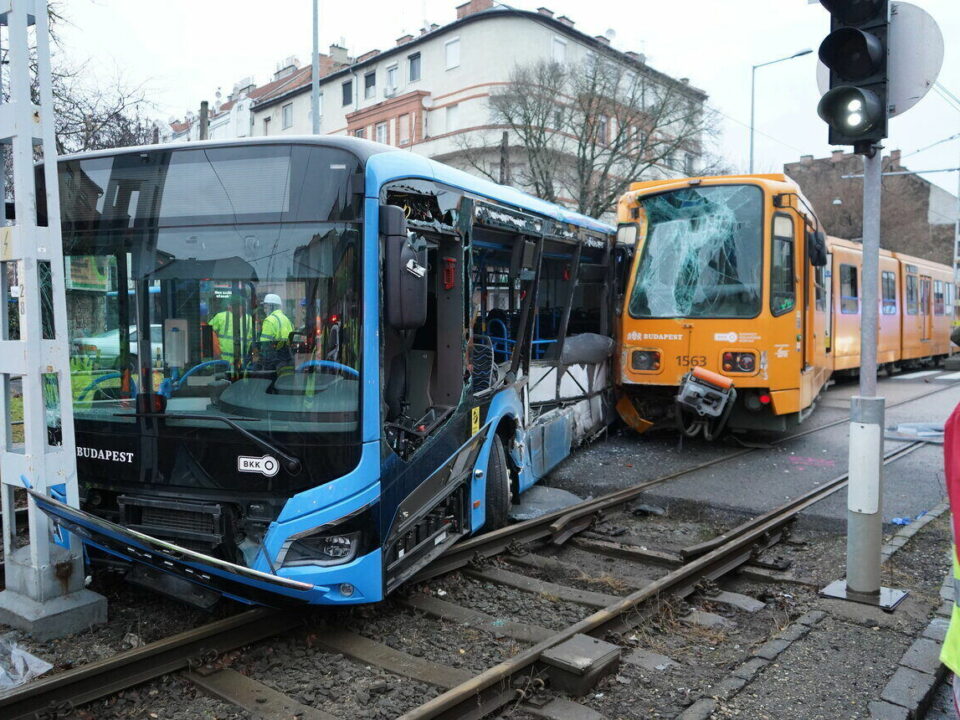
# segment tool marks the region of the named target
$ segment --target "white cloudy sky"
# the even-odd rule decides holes
[[[240,77],[252,75],[257,82],[267,82],[280,59],[293,54],[308,63],[311,45],[311,0],[161,0],[64,0],[64,12],[70,23],[62,29],[63,54],[105,82],[120,73],[128,83],[146,83],[162,117],[179,116],[222,88],[225,96]],[[747,170],[751,66],[808,48],[816,49],[829,28],[826,10],[804,0],[598,0],[510,0],[513,7],[530,10],[543,5],[574,20],[577,28],[593,36],[614,30],[613,46],[645,53],[651,65],[674,76],[691,78],[691,82],[709,93],[711,105],[724,115],[721,153],[733,167]],[[827,128],[817,116],[816,53],[757,70],[757,105],[756,170],[775,171],[804,154],[827,155]],[[408,3],[373,0],[321,0],[321,48],[342,39],[354,56],[374,48],[387,49],[404,32],[415,32],[425,21],[444,24],[454,19],[457,0],[414,0]],[[905,155],[960,132],[960,112],[933,91],[912,110],[892,120],[887,149],[900,148]],[[939,82],[960,97],[960,0],[912,0],[936,18],[946,40],[946,54]],[[960,167],[960,141],[955,140],[904,159],[911,170]],[[942,173],[926,177],[956,193],[958,173]]]

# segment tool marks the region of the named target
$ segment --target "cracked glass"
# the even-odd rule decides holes
[[[634,318],[752,318],[759,314],[761,306],[761,291],[763,194],[759,187],[750,184],[685,188],[640,199],[641,227],[646,227],[642,253],[628,310]]]

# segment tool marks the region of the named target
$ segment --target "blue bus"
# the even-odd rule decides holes
[[[461,537],[505,524],[512,502],[581,443],[602,431],[612,419],[611,341],[618,272],[622,270],[613,227],[405,151],[354,138],[328,136],[197,143],[96,152],[60,159],[59,172],[81,508],[72,509],[50,497],[36,500],[59,524],[84,539],[93,559],[125,572],[131,581],[203,606],[223,596],[258,604],[339,604],[377,602]]]

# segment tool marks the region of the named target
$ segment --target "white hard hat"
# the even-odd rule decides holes
[[[272,293],[265,295],[263,302],[265,304],[282,305],[282,301],[279,295]]]

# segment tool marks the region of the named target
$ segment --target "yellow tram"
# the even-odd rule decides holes
[[[714,438],[722,429],[783,431],[804,420],[833,373],[859,367],[861,244],[823,235],[814,212],[793,181],[781,174],[673,179],[634,183],[620,200],[618,210],[620,240],[636,245],[620,318],[618,375],[620,416],[641,433],[655,424],[675,423],[687,434]],[[881,251],[879,363],[890,372],[900,366],[936,362],[948,353],[956,291],[950,267],[897,253]]]

